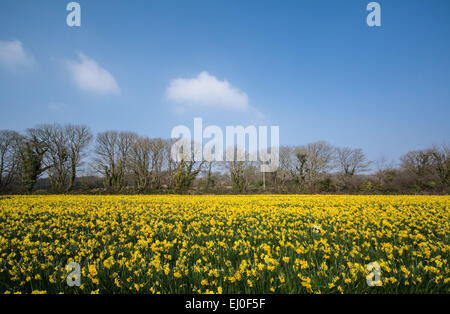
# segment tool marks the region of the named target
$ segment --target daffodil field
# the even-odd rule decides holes
[[[273,195],[227,196],[4,196],[0,198],[0,293],[273,293],[450,293],[449,241],[450,225],[450,196],[315,196]],[[66,266],[74,261],[80,265],[81,285],[69,286],[67,278],[72,270]],[[375,261],[380,267],[379,279],[367,266]]]

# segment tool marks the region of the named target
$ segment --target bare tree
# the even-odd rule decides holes
[[[237,147],[230,147],[226,150],[233,150],[235,158],[231,161],[227,161],[223,163],[226,170],[228,170],[233,188],[238,192],[243,193],[247,191],[249,183],[250,172],[253,167],[255,163],[249,160],[249,153],[245,154],[245,152],[241,152]],[[244,157],[243,160],[237,160],[240,159],[235,157],[241,154],[245,155],[245,159]]]
[[[52,125],[42,125],[29,131],[38,137],[47,144],[47,151],[43,158],[43,162],[47,172],[53,191],[58,192],[63,192],[67,183],[68,183],[70,171],[70,155],[67,143],[68,143],[63,127],[57,124]]]
[[[163,176],[163,169],[165,164],[165,160],[168,156],[165,153],[166,140],[160,138],[156,138],[151,141],[151,167],[150,174],[151,178],[150,183],[150,187],[153,189],[160,189],[162,184]]]
[[[61,192],[71,190],[75,181],[77,168],[81,165],[81,161],[84,156],[85,150],[92,138],[92,136],[88,128],[85,126],[70,125],[62,126],[57,123],[52,125],[41,125],[28,131],[35,137],[38,138],[44,143],[46,143],[46,151],[43,157],[43,163],[48,175],[49,180],[54,192]]]
[[[91,142],[93,137],[91,131],[87,126],[79,125],[69,125],[71,124],[65,126],[65,131],[69,153],[70,167],[71,171],[70,176],[69,185],[67,189],[69,191],[73,188],[74,182],[76,178],[78,166],[79,168],[82,164],[82,160],[86,155],[86,150]]]
[[[370,161],[367,161],[366,157],[361,148],[353,149],[347,147],[342,148],[336,148],[336,156],[337,166],[343,175],[350,177],[361,172],[367,171],[371,163]]]
[[[0,130],[0,190],[6,189],[17,179],[20,174],[20,150],[19,142],[23,139],[18,132],[7,130]]]
[[[295,181],[299,191],[304,191],[308,186],[310,191],[313,191],[318,180],[331,168],[334,157],[333,147],[324,141],[319,141],[302,146],[288,147],[280,147],[280,172],[281,184],[284,186],[287,181],[291,178]]]
[[[436,146],[431,149],[431,153],[432,159],[431,164],[439,179],[442,189],[446,190],[445,189],[450,187],[450,145],[443,145],[439,147]]]
[[[288,146],[281,146],[280,149],[279,155],[280,159],[280,164],[279,169],[277,172],[277,178],[279,179],[280,183],[280,188],[282,189],[286,189],[286,186],[289,179],[291,175],[295,173],[293,170],[293,164],[294,164],[292,156],[292,150],[293,149]]]
[[[144,191],[148,189],[150,177],[151,139],[144,137],[138,137],[135,142],[131,147],[129,163],[130,167],[136,177],[138,191]]]
[[[322,174],[329,170],[332,165],[334,158],[334,150],[332,146],[327,143],[323,141],[311,143],[306,146],[307,157],[307,171],[310,183],[313,183]]]
[[[160,179],[169,190],[175,189],[174,171],[175,172],[177,168],[177,161],[173,160],[171,155],[172,145],[175,143],[176,139],[161,140],[162,150],[162,155],[161,159],[162,161]]]
[[[309,185],[309,190],[313,191],[317,182],[326,171],[330,169],[334,156],[333,151],[333,147],[324,141],[319,141],[302,146],[294,147],[291,151],[292,156],[291,159],[291,173],[298,185],[301,192],[305,187],[307,182]]]
[[[136,177],[138,190],[145,191],[154,188],[160,188],[162,177],[161,179],[164,154],[164,141],[161,139],[151,139],[147,137],[137,137],[131,148],[129,163],[131,169]]]
[[[361,148],[352,149],[352,148],[345,147],[343,148],[336,148],[336,166],[340,172],[339,176],[345,190],[351,190],[354,184],[353,188],[357,188],[358,180],[353,179],[354,175],[368,170],[371,162],[367,161],[366,157]]]
[[[117,188],[119,189],[124,187],[126,183],[126,177],[128,170],[130,151],[137,137],[136,133],[127,132],[108,131],[97,134],[95,152],[96,156],[94,160],[94,168],[104,176],[106,188]]]
[[[418,190],[424,189],[430,175],[433,169],[432,165],[433,161],[432,156],[432,151],[428,149],[429,150],[421,150],[411,151],[407,153],[400,158],[402,168],[415,176],[416,188]]]
[[[128,168],[131,149],[135,142],[138,137],[137,133],[131,132],[123,131],[119,133],[118,140],[118,148],[119,156],[118,163],[120,171],[119,182],[119,187],[121,188],[127,186],[127,176],[130,172]]]
[[[394,161],[388,161],[386,157],[382,154],[376,161],[376,172],[374,176],[377,180],[377,184],[384,189],[389,188],[392,184],[397,174],[397,170]]]

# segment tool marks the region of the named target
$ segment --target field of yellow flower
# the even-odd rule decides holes
[[[450,196],[289,196],[284,195],[232,196],[14,196],[0,197],[0,293],[263,293],[450,293],[449,241],[450,227]],[[81,286],[69,286],[67,265],[72,262],[80,264]],[[367,266],[374,262],[379,264],[381,272],[379,279]]]

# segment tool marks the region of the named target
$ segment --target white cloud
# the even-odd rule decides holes
[[[21,41],[17,40],[13,40],[11,41],[0,41],[0,65],[14,71],[21,69],[32,68],[35,64],[34,58],[25,51]]]
[[[221,81],[204,70],[197,77],[188,79],[182,78],[178,78],[171,81],[166,93],[168,99],[181,106],[177,108],[177,112],[182,112],[187,107],[217,108],[222,109],[240,111],[247,111],[249,108],[249,100],[247,95],[239,89],[233,86],[226,80]]]
[[[77,61],[71,61],[67,63],[68,69],[78,87],[85,91],[103,94],[119,94],[120,89],[115,79],[110,72],[98,65],[96,61],[88,57],[82,53],[79,53]]]

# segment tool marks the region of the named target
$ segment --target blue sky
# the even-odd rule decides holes
[[[70,1],[51,1],[1,0],[0,5],[0,129],[14,129],[20,131],[40,123],[80,123],[89,125],[95,132],[107,130],[128,130],[155,137],[169,137],[173,127],[182,124],[193,128],[193,117],[202,117],[205,125],[279,125],[281,144],[304,144],[323,139],[335,146],[362,147],[370,159],[375,160],[382,154],[389,158],[397,158],[406,151],[449,142],[450,126],[450,2],[446,0],[377,1],[381,4],[381,27],[368,27],[366,21],[368,0],[322,1],[181,0],[137,1],[114,0],[106,1],[77,1],[81,6],[81,27],[67,27],[66,22],[66,6]]]

